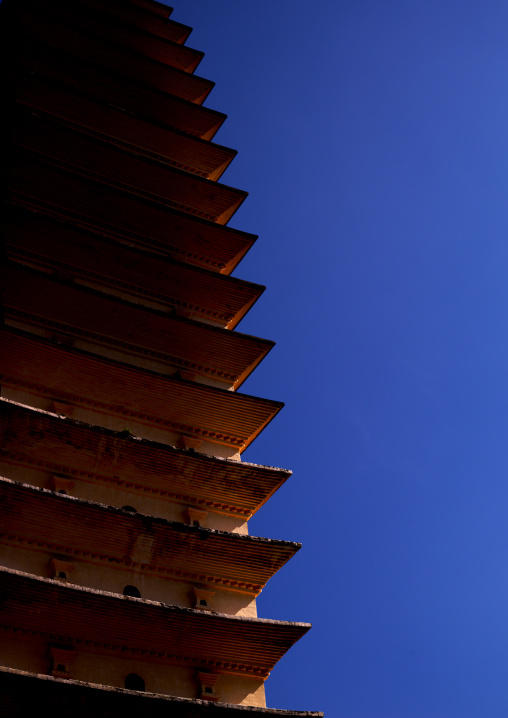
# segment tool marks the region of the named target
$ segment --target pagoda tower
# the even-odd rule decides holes
[[[264,681],[283,654],[306,633],[310,625],[257,618],[256,598],[272,575],[294,555],[300,544],[249,536],[247,522],[289,476],[290,471],[241,462],[241,454],[281,409],[282,403],[239,392],[242,383],[273,346],[273,342],[233,331],[264,288],[230,275],[257,237],[227,225],[247,194],[219,181],[236,153],[212,141],[226,116],[202,105],[214,84],[194,73],[203,54],[185,45],[191,29],[168,18],[172,9],[152,0],[4,0],[0,10],[9,70],[4,91],[9,127],[5,150],[2,227],[0,359],[0,652],[1,716],[137,716],[142,711],[153,717],[322,716],[265,707]]]

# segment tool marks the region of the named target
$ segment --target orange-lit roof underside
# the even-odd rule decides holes
[[[162,127],[146,120],[134,116],[104,102],[87,97],[67,85],[50,80],[41,75],[21,73],[17,85],[17,102],[33,110],[58,118],[73,127],[79,127],[82,132],[88,132],[100,139],[120,147],[125,151],[146,156],[156,160],[214,181],[218,180],[236,154],[236,151],[200,138]]]
[[[274,666],[292,645],[309,630],[309,624],[234,617],[134,599],[89,589],[80,588],[6,569],[0,569],[2,600],[0,607],[0,625],[3,630],[47,643],[56,641],[71,645],[77,650],[103,653],[125,657],[140,657],[148,661],[212,668],[222,673],[267,677]]]
[[[164,18],[164,22],[171,15],[173,8],[155,0],[127,0],[128,5],[135,6],[139,9],[148,11]],[[113,3],[118,2],[118,0],[113,0]]]
[[[210,108],[201,106],[187,100],[159,91],[155,88],[142,88],[125,77],[120,77],[100,66],[88,63],[84,59],[68,55],[63,63],[61,53],[32,38],[21,38],[16,48],[17,58],[17,69],[12,69],[15,83],[21,73],[31,73],[63,83],[71,89],[85,95],[165,127],[169,127],[206,140],[211,140],[226,118],[225,114]],[[76,76],[81,80],[76,88]]]
[[[0,330],[0,342],[3,348],[0,358],[0,367],[2,386],[13,388],[50,401],[62,402],[96,412],[99,425],[101,416],[114,416],[139,423],[187,435],[244,450],[280,410],[284,404],[279,402],[214,388],[188,381],[182,381],[68,349],[18,333]]]
[[[201,105],[215,85],[212,81],[185,72],[119,47],[110,47],[108,43],[93,35],[61,22],[41,8],[28,8],[21,4],[20,13],[20,26],[30,41],[34,40],[45,44],[60,52],[66,53],[98,65],[103,68],[143,85]]]
[[[73,0],[72,4],[63,0],[54,0],[50,3],[45,0],[23,0],[33,7],[37,7],[60,22],[99,38],[109,44],[113,44],[190,73],[194,72],[204,54],[178,42],[183,33],[183,26],[177,26],[170,21],[164,23],[166,27],[166,34],[173,32],[176,40],[146,31],[136,23],[125,23],[124,18],[112,17],[106,6],[87,0]]]
[[[145,198],[221,224],[226,224],[246,197],[246,192],[217,183],[181,170],[148,157],[133,154],[102,140],[80,131],[79,127],[70,128],[48,116],[37,116],[20,107],[20,111],[15,117],[15,125],[12,131],[12,140],[23,152],[40,158],[47,162]]]
[[[20,465],[85,481],[114,486],[127,491],[144,495],[151,493],[162,498],[248,518],[264,504],[290,475],[290,471],[230,460],[225,460],[176,449],[171,446],[119,436],[117,432],[87,425],[0,400],[0,435],[2,439],[0,458],[7,464]]]
[[[16,483],[0,478],[0,501],[2,505],[2,520],[0,528],[0,542],[18,547],[49,552],[90,563],[103,563],[110,569],[121,568],[172,579],[191,581],[254,594],[259,593],[266,583],[299,549],[299,544],[211,530],[136,514],[128,514],[124,511]]]
[[[5,318],[11,322],[23,322],[23,327],[38,333],[44,330],[46,336],[65,335],[70,341],[80,339],[97,346],[97,353],[101,354],[107,349],[123,352],[123,361],[136,365],[145,359],[151,359],[159,365],[167,364],[168,373],[172,374],[177,369],[191,375],[224,381],[236,389],[272,348],[273,342],[136,306],[86,288],[62,282],[53,277],[16,265],[4,265],[0,270],[0,296]],[[91,346],[88,350],[95,353]]]
[[[152,718],[209,718],[211,714],[223,718],[323,718],[323,713],[263,708],[243,705],[239,706],[217,702],[211,706],[210,702],[205,700],[182,698],[150,693],[141,693],[116,687],[104,686],[20,671],[0,667],[0,690],[2,697],[2,706],[9,717],[40,715],[40,707],[58,705],[58,718],[76,718],[76,706],[80,707],[82,715],[93,716],[105,715],[109,718],[137,718],[141,715],[148,715]]]
[[[184,43],[188,38],[192,30],[189,26],[168,19],[173,9],[168,6],[146,0],[110,0],[106,3],[101,0],[79,0],[82,4],[96,9],[121,22],[132,26],[157,37],[161,37],[180,44]]]
[[[212,322],[232,329],[253,305],[264,289],[262,286],[143,252],[125,245],[104,239],[88,231],[69,227],[52,219],[29,214],[21,222],[5,220],[4,225],[4,240],[8,255],[11,259],[85,283],[106,292],[117,293],[132,301],[193,318]]]
[[[9,194],[12,202],[5,220],[14,232],[22,235],[24,231],[54,232],[49,225],[51,218],[74,225],[72,230],[88,229],[100,235],[196,266],[227,274],[231,272],[255,240],[255,236],[191,216],[107,186],[27,157],[20,157],[8,174],[10,183]]]

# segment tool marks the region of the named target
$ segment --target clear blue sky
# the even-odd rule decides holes
[[[273,707],[324,710],[328,718],[505,718],[508,710],[508,4],[505,0],[339,0],[303,1],[175,0],[174,19],[195,27],[188,44],[207,53],[197,72],[218,83],[206,104],[230,116],[215,140],[240,151],[222,180],[251,194],[230,224],[261,236],[235,275],[267,285],[267,291],[239,328],[277,341],[277,346],[242,390],[286,402],[286,409],[244,455],[247,460],[293,468],[294,476],[252,522],[252,533],[303,542],[302,552],[271,581],[259,601],[260,616],[313,622],[313,631],[277,666],[267,684],[268,704]]]

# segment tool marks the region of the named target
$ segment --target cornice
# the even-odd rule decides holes
[[[4,237],[7,254],[11,260],[39,268],[44,271],[58,272],[65,277],[85,285],[90,284],[100,291],[124,295],[132,302],[148,305],[165,312],[173,312],[233,328],[255,303],[264,290],[264,286],[149,253],[80,228],[65,225],[50,218],[29,213],[18,221],[4,222]],[[97,266],[96,256],[99,252],[102,259],[101,267]]]
[[[94,410],[101,414],[119,417],[129,417],[137,423],[157,427],[221,444],[237,447],[241,450],[247,447],[283,407],[283,403],[166,376],[162,374],[52,343],[21,332],[0,330],[0,338],[5,352],[0,357],[0,367],[3,385],[22,390],[51,401]],[[67,414],[67,407],[60,407],[65,410],[56,413]]]
[[[86,562],[102,563],[111,568],[121,568],[182,581],[192,581],[257,595],[271,577],[300,549],[300,544],[210,529],[123,510],[57,492],[57,481],[53,491],[22,484],[0,476],[0,491],[3,507],[3,521],[0,525],[0,535],[3,541],[37,550],[78,558]],[[82,528],[82,522],[95,526],[101,537],[100,541],[87,537],[87,531]],[[137,537],[135,549],[131,543],[133,534]]]
[[[21,638],[38,638],[46,642],[68,644],[75,650],[89,650],[103,652],[111,655],[134,656],[150,661],[197,667],[204,666],[222,673],[251,676],[265,679],[274,666],[291,646],[309,630],[309,624],[234,616],[188,608],[184,608],[63,583],[57,580],[38,577],[10,569],[1,569],[3,601],[0,605],[0,624],[5,632],[14,633]]]
[[[17,167],[10,171],[9,209],[32,215],[42,215],[50,221],[56,221],[60,224],[91,232],[98,236],[122,242],[128,246],[135,247],[151,252],[156,256],[166,256],[213,271],[228,274],[237,264],[235,258],[226,264],[200,252],[190,250],[184,246],[180,246],[156,237],[138,233],[126,226],[112,226],[109,222],[102,224],[95,218],[66,205],[64,188],[76,197],[85,196],[93,191],[93,182],[72,173],[67,175],[65,171],[59,172],[60,168],[42,164],[42,173],[43,187],[33,180],[30,163],[33,158],[21,157]],[[111,199],[131,207],[136,201],[114,188],[106,188],[106,197],[111,191]],[[143,204],[147,218],[154,211],[165,213],[166,208],[162,207],[155,208]],[[48,192],[48,185],[55,187],[61,204],[55,204],[55,196]],[[232,228],[212,224],[212,229],[229,230]],[[250,247],[247,246],[237,254],[243,256]],[[251,237],[246,240],[251,245],[256,237]],[[188,219],[196,221],[200,220],[188,214]],[[29,171],[25,172],[23,168],[24,161]],[[120,219],[120,211],[115,214]],[[171,218],[164,217],[165,222]],[[18,179],[22,184],[17,185]]]
[[[138,355],[142,355],[156,360],[160,360],[180,368],[186,369],[205,376],[211,375],[227,381],[235,382],[238,377],[232,374],[199,364],[171,355],[130,344],[101,334],[83,330],[79,328],[38,316],[36,314],[9,308],[7,316],[27,322],[35,326],[68,334],[70,332],[74,336],[93,341],[105,345],[128,351]]]
[[[193,29],[170,18],[173,8],[151,0],[110,0],[105,4],[99,0],[80,0],[84,5],[99,9],[112,17],[158,37],[162,37],[173,42],[181,44],[185,43]]]
[[[78,638],[74,635],[62,633],[57,630],[47,631],[24,627],[20,624],[3,622],[0,617],[0,631],[5,635],[13,634],[17,639],[40,639],[48,643],[71,644],[77,651],[82,650],[101,653],[112,656],[120,654],[122,658],[140,658],[147,661],[178,666],[213,669],[223,674],[258,677],[264,680],[269,677],[270,671],[253,664],[214,660],[209,658],[201,659],[189,655],[184,651],[173,652],[166,650],[157,650],[146,648],[129,647],[126,643],[119,641],[107,641],[94,639]]]
[[[26,715],[38,714],[41,705],[58,705],[59,715],[63,718],[83,718],[87,716],[108,716],[108,718],[134,718],[140,715],[148,715],[152,718],[165,718],[169,715],[173,718],[208,718],[212,715],[220,718],[323,718],[323,713],[298,711],[230,704],[214,702],[212,709],[209,701],[197,699],[181,698],[151,693],[142,693],[121,688],[100,685],[69,679],[63,679],[6,668],[0,668],[0,689],[6,712],[12,706],[14,712],[5,714],[10,718],[18,718],[21,706]],[[78,705],[81,712],[76,713]]]
[[[94,113],[91,123],[94,127],[87,127],[86,106],[79,113],[67,97],[69,119],[59,117],[57,97],[53,99],[51,111],[39,110],[18,102],[12,114],[13,127],[11,140],[19,152],[31,155],[51,164],[126,191],[154,202],[221,224],[226,224],[247,196],[247,192],[206,178],[197,173],[176,169],[171,162],[171,146],[165,156],[159,155],[155,160],[133,144],[134,152],[126,152],[121,138],[123,113],[117,113],[116,121],[120,125],[113,135],[117,141],[111,141],[110,134],[97,129],[100,119],[95,108],[88,103],[89,112]],[[190,164],[193,144],[195,152],[206,154],[206,143],[200,149],[201,141],[195,138],[186,138],[188,149],[187,156]],[[215,146],[210,146],[207,153],[211,156]],[[220,156],[219,165],[225,160]],[[65,107],[60,114],[66,114]],[[169,136],[171,130],[164,130]]]
[[[183,505],[192,504],[207,508],[216,512],[237,515],[246,519],[250,518],[253,512],[240,506],[233,505],[202,498],[196,495],[179,492],[125,480],[118,477],[94,472],[81,470],[66,464],[56,461],[45,460],[19,452],[13,451],[7,447],[0,450],[0,455],[9,463],[18,465],[35,467],[39,469],[76,478],[91,483],[100,483],[113,485],[121,489],[151,495]]]
[[[222,589],[256,596],[260,594],[264,585],[225,578],[200,572],[190,571],[125,559],[119,559],[108,554],[78,548],[70,544],[49,542],[41,538],[27,537],[23,536],[18,533],[8,533],[0,531],[0,541],[21,548],[25,547],[46,552],[64,554],[67,558],[72,557],[91,563],[106,566],[110,569],[122,569],[184,582],[199,582],[218,587]]]
[[[175,95],[194,102],[200,105],[206,98],[216,83],[206,79],[171,67],[158,61],[119,47],[111,48],[102,38],[61,21],[58,17],[54,17],[42,8],[28,8],[21,4],[20,20],[22,31],[29,37],[48,45],[61,52],[80,57],[109,69],[120,76],[125,76],[142,87],[155,88],[166,93]]]
[[[198,374],[206,384],[206,378],[225,382],[236,389],[273,347],[273,342],[144,307],[90,288],[62,281],[55,277],[15,263],[0,266],[1,299],[6,323],[17,326],[22,325],[25,330],[41,336],[41,331],[58,342],[70,344],[80,340],[86,343],[89,351],[99,355],[109,348],[116,350],[126,363],[134,364],[146,358],[156,362],[159,372],[172,374],[177,368],[190,377]],[[161,366],[168,365],[167,372]]]
[[[122,490],[145,495],[152,494],[165,500],[247,518],[260,508],[290,475],[290,471],[209,456],[142,439],[125,437],[117,432],[59,417],[50,413],[3,400],[0,404],[0,453],[8,463],[30,467],[84,481],[115,486]]]
[[[97,3],[92,0],[76,0],[71,4],[54,0],[49,3],[44,0],[24,0],[32,6],[38,7],[61,22],[69,23],[73,27],[101,38],[101,40],[111,45],[117,44],[119,48],[128,50],[190,73],[195,71],[204,54],[184,44],[191,29],[168,20],[164,23],[166,32],[162,34],[148,31],[139,22],[139,12],[136,19],[129,21],[129,14],[114,13],[113,4],[113,17],[107,5]],[[173,33],[173,37],[167,36]]]
[[[63,65],[61,61],[61,53],[34,38],[28,38],[21,36],[16,47],[17,59],[19,63],[18,71],[38,74],[76,89],[76,75],[80,78],[79,91],[85,95],[154,123],[163,128],[173,128],[204,140],[211,140],[226,118],[225,114],[173,95],[168,94],[149,87],[139,88],[126,77],[120,77],[113,72],[88,62],[83,58],[67,55]],[[16,81],[17,75],[12,79]]]
[[[40,73],[18,72],[15,82],[17,102],[48,117],[57,118],[61,124],[117,146],[132,153],[145,156],[166,165],[172,166],[208,179],[217,180],[236,155],[236,151],[185,132],[161,127],[96,98],[76,87],[47,77]]]
[[[137,10],[147,11],[163,18],[164,24],[171,15],[173,11],[173,8],[163,3],[156,0],[126,0],[126,5],[135,6]],[[181,25],[188,30],[187,36],[191,32],[191,28]],[[170,23],[174,23],[171,19]],[[113,0],[114,4],[115,0]]]
[[[113,403],[103,402],[91,397],[87,397],[71,392],[59,390],[53,387],[50,391],[46,385],[21,379],[5,372],[2,376],[2,386],[18,389],[42,397],[48,397],[48,392],[62,403],[59,407],[63,416],[68,412],[72,413],[74,407],[79,406],[83,408],[89,408],[117,416],[128,417],[139,423],[164,427],[165,429],[179,433],[188,433],[219,444],[230,445],[240,448],[245,448],[245,442],[241,439],[223,432],[212,431],[196,426],[169,420],[153,414],[138,411]]]

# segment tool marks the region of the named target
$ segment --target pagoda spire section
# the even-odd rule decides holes
[[[273,341],[233,331],[263,292],[264,286],[230,275],[257,238],[228,224],[248,194],[221,181],[237,151],[212,141],[226,115],[203,105],[215,83],[195,73],[204,53],[186,44],[192,28],[171,19],[171,8],[153,0],[4,0],[0,10],[8,58],[6,96],[9,131],[4,149],[4,203],[2,219],[0,362],[0,686],[3,716],[29,715],[41,705],[58,706],[58,715],[126,717],[143,713],[184,718],[270,716],[284,718],[321,718],[322,714],[266,708],[264,683],[279,660],[310,628],[309,624],[259,618],[255,601],[268,582],[301,548],[298,543],[248,535],[248,521],[292,474],[289,470],[241,462],[242,453],[279,413],[282,402],[238,392],[239,387],[273,347]]]

